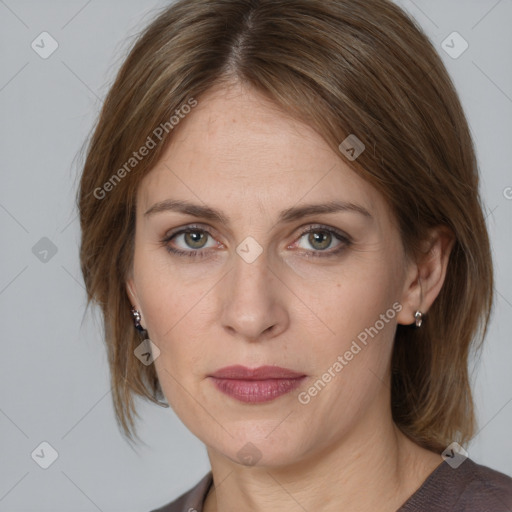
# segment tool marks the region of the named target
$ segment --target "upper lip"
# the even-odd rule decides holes
[[[210,375],[212,377],[228,379],[251,380],[280,379],[287,379],[303,377],[305,375],[289,369],[276,366],[261,366],[253,369],[239,365],[235,365],[222,368]]]

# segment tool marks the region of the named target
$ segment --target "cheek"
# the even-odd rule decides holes
[[[334,340],[350,340],[358,336],[362,332],[378,323],[377,327],[379,331],[387,331],[394,320],[396,312],[393,306],[399,296],[398,289],[398,282],[394,272],[382,262],[361,261],[359,265],[354,264],[349,268],[344,268],[321,279],[302,281],[302,288],[297,288],[297,294],[315,315],[308,315],[316,317],[318,325],[323,326],[323,334]],[[382,322],[381,315],[386,315]],[[385,325],[381,325],[384,320]]]
[[[148,272],[142,277],[139,296],[149,338],[160,348],[160,356],[155,361],[155,368],[169,400],[181,394],[182,390],[179,383],[185,384],[201,377],[200,372],[204,367],[204,358],[211,338],[205,336],[211,329],[212,322],[217,318],[213,313],[208,290],[212,293],[211,285],[204,285],[179,278],[164,272]]]
[[[360,396],[364,387],[369,385],[368,379],[385,379],[392,350],[397,316],[402,307],[397,300],[398,294],[397,281],[394,274],[384,265],[367,265],[364,273],[346,272],[345,278],[331,284],[319,301],[319,316],[325,326],[323,332],[328,333],[317,346],[313,356],[316,360],[316,376],[326,376],[321,380],[329,380],[328,372],[337,376],[336,380],[345,390],[350,390],[349,395]]]
[[[198,317],[205,318],[205,313],[208,302],[207,292],[211,289],[215,281],[192,271],[193,264],[189,266],[190,270],[184,272],[171,263],[171,258],[163,248],[141,251],[134,264],[137,281],[137,291],[145,323],[153,340],[163,342],[169,338],[176,337],[176,333],[181,330],[198,329],[199,323]]]
[[[320,419],[323,426],[335,424],[346,427],[356,421],[368,408],[387,395],[389,388],[389,366],[392,352],[397,313],[390,303],[380,306],[362,302],[362,312],[354,308],[355,314],[348,316],[338,315],[337,323],[333,320],[336,330],[336,335],[322,341],[321,349],[313,351],[310,359],[314,367],[313,375],[300,398],[302,404],[308,404],[305,408],[311,406],[309,414]],[[347,304],[347,309],[352,305]]]
[[[145,303],[148,311],[147,316],[148,336],[160,348],[161,356],[155,362],[155,367],[160,376],[161,372],[166,372],[170,375],[162,374],[164,379],[174,386],[172,376],[182,383],[197,378],[196,374],[204,365],[203,359],[208,341],[205,337],[209,315],[206,309],[206,300],[201,301],[194,293],[181,293],[181,290],[171,286],[170,292],[167,288],[160,294],[155,292]]]

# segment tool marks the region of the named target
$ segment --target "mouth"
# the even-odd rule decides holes
[[[236,400],[247,403],[259,403],[271,401],[290,392],[299,386],[306,377],[306,375],[284,368],[276,366],[263,366],[252,369],[238,365],[223,368],[208,376],[212,381],[218,390]]]

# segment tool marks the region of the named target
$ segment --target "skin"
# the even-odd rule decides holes
[[[154,362],[165,396],[181,420],[207,447],[215,486],[206,499],[205,512],[308,510],[336,511],[397,510],[443,459],[408,440],[393,423],[390,408],[390,361],[396,324],[413,324],[416,309],[426,313],[442,287],[453,239],[443,227],[430,231],[422,257],[412,261],[405,257],[395,220],[381,195],[358,175],[311,128],[289,117],[257,92],[236,84],[228,88],[210,90],[200,99],[198,105],[180,124],[160,161],[143,180],[138,188],[134,264],[126,286],[131,301],[142,314],[142,323],[161,352]],[[218,391],[207,375],[232,363],[246,366],[277,365],[304,373],[308,377],[300,388],[264,404],[244,404]],[[299,402],[298,394],[312,386],[349,348],[359,333],[371,326],[398,301],[402,308],[307,405]],[[371,218],[352,211],[316,214],[286,223],[277,222],[281,210],[306,204],[326,203],[333,200],[346,200],[368,209]],[[169,199],[182,200],[219,209],[230,221],[230,225],[173,211],[144,215],[154,204]],[[264,250],[251,264],[238,255],[237,246],[250,235]],[[200,224],[194,238],[180,236],[163,243],[165,236],[189,225]],[[243,462],[237,453],[250,442],[256,464]],[[165,245],[190,252],[203,251],[205,258],[169,254]],[[321,229],[334,228],[348,235],[352,243],[344,243]],[[310,226],[316,227],[320,242],[301,233]],[[313,256],[340,248],[344,250],[333,256]]]

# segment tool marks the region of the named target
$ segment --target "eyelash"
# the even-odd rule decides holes
[[[306,230],[302,231],[297,240],[310,233],[322,232],[331,234],[336,239],[343,243],[336,249],[328,252],[319,250],[313,251],[305,251],[309,256],[318,257],[332,257],[339,254],[352,244],[352,240],[342,232],[334,228],[321,225],[309,226]],[[169,242],[174,238],[182,234],[193,232],[202,232],[213,238],[209,231],[199,226],[191,225],[180,230],[165,237],[161,242],[168,252],[175,255],[196,258],[203,258],[209,256],[211,250],[194,250],[186,251],[170,247]]]

